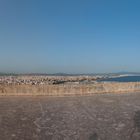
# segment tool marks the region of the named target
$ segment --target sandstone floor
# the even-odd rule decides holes
[[[132,94],[104,94],[82,97],[48,97],[44,96],[32,97],[28,96],[28,97],[23,96],[18,97],[14,96],[0,97],[0,140],[140,140],[140,93],[134,93]]]

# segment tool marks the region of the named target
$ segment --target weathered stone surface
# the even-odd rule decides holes
[[[140,82],[135,82],[129,83],[131,82],[125,83],[109,82],[105,83],[99,82],[100,83],[88,84],[71,84],[51,85],[0,85],[0,95],[43,95],[56,96],[73,95],[85,95],[105,93],[118,93],[135,92],[140,92]]]
[[[14,96],[6,96],[0,98],[0,140],[140,140],[140,94],[136,93],[130,94],[97,94],[92,96],[86,97],[82,96],[68,97],[48,97],[46,96],[36,97],[26,96],[28,97]]]

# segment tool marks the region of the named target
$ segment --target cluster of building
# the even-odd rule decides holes
[[[0,84],[9,85],[13,84],[18,85],[41,85],[48,84],[46,85],[55,84],[83,84],[96,82],[96,80],[102,78],[101,76],[1,76],[0,79]]]

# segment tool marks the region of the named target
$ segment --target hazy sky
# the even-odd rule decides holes
[[[140,72],[140,1],[138,0],[0,0],[0,72],[38,72],[55,73],[59,72],[72,73],[102,73],[107,72],[130,71]]]

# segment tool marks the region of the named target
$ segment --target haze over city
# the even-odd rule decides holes
[[[1,0],[0,5],[0,72],[35,73],[57,73],[61,72],[68,73],[98,73],[126,71],[140,72],[140,66],[138,62],[140,59],[140,54],[139,56],[140,48],[139,46],[140,42],[140,7],[139,9],[140,2],[137,0],[119,0],[115,1],[107,0],[69,0],[71,1],[63,0],[39,0],[26,0],[22,1],[12,0]]]

